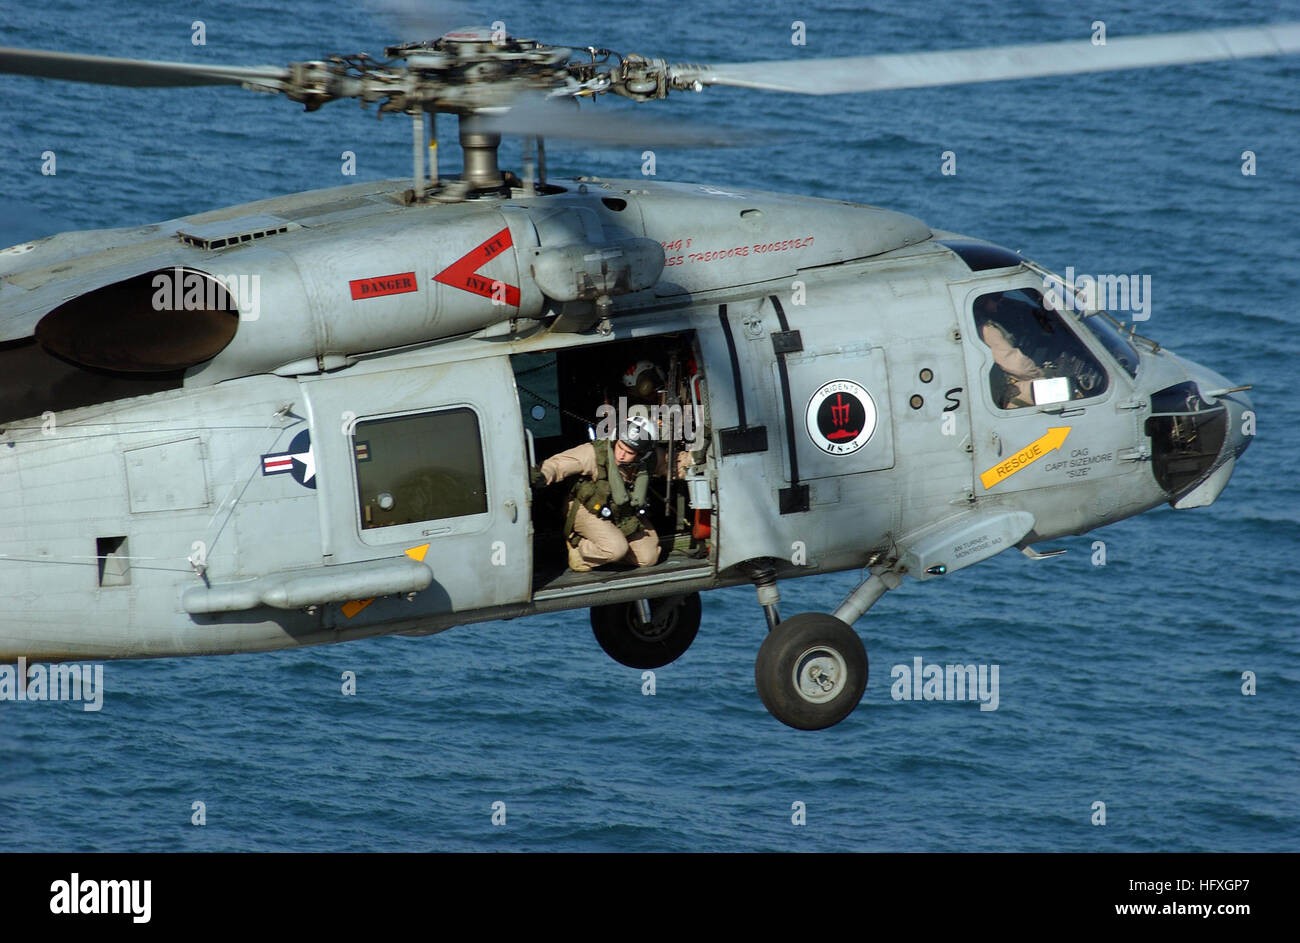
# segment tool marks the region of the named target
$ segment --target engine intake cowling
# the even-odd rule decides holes
[[[179,267],[146,272],[78,295],[44,315],[34,328],[37,342],[47,351],[78,366],[124,373],[161,373],[187,368],[213,358],[231,343],[239,326],[239,308],[223,281],[197,269]]]

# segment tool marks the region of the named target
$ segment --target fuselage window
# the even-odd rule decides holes
[[[990,390],[993,400],[1000,408],[1010,409],[1090,398],[1101,394],[1107,387],[1108,377],[1102,366],[1067,325],[1059,312],[1045,307],[1040,293],[1031,288],[982,294],[975,302],[974,315],[979,337],[993,352],[994,365],[990,372]]]
[[[473,411],[465,407],[436,412],[358,422],[353,436],[361,525],[366,529],[465,516],[487,512],[487,501],[484,464],[478,420]]]

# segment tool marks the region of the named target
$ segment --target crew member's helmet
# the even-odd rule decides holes
[[[657,437],[652,424],[649,419],[643,416],[630,416],[622,427],[618,439],[635,453],[638,459],[643,458],[654,449]]]
[[[636,394],[640,399],[648,401],[654,399],[662,380],[662,376],[657,366],[649,360],[640,360],[628,367],[623,374],[622,379],[623,385]]]

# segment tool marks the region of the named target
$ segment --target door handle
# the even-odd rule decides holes
[[[518,508],[517,504],[512,498],[504,502],[504,506],[510,515],[511,524],[517,522],[518,518]]]

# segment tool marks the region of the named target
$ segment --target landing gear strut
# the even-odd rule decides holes
[[[880,568],[862,582],[845,600],[834,614],[804,613],[782,622],[777,608],[779,597],[773,569],[759,566],[751,574],[768,624],[768,634],[761,646],[755,664],[755,683],[763,704],[776,719],[796,729],[810,730],[827,728],[846,718],[861,700],[867,682],[868,660],[864,645],[851,625],[888,591],[901,583],[898,573]]]
[[[674,661],[688,649],[696,636],[701,621],[702,607],[699,593],[688,595],[591,607],[590,614],[594,635],[604,651],[617,662],[632,668],[647,669],[659,668]],[[645,609],[649,610],[649,621],[645,619]]]

